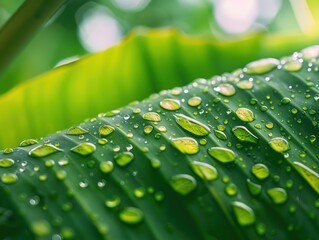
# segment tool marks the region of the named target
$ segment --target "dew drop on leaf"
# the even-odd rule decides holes
[[[245,80],[241,80],[243,81],[240,81],[236,84],[239,89],[247,90],[252,89],[254,85],[252,81]]]
[[[199,106],[201,104],[202,100],[200,97],[195,97],[197,96],[190,98],[188,101],[188,105],[194,107]]]
[[[319,195],[319,174],[303,164],[299,162],[293,162],[293,166],[294,165],[296,169],[301,175],[309,184]]]
[[[219,130],[214,130],[214,133],[217,138],[221,140],[227,140],[227,135],[223,132]]]
[[[160,101],[160,106],[164,109],[171,111],[174,111],[180,109],[181,107],[180,101],[176,99],[162,99],[164,100]]]
[[[143,114],[143,119],[144,119],[148,121],[158,122],[161,121],[161,118],[159,114],[155,112],[148,112]]]
[[[253,113],[250,109],[244,108],[238,108],[235,113],[236,113],[237,117],[242,121],[247,122],[251,122],[255,120],[255,117]]]
[[[134,157],[133,153],[129,152],[123,152],[121,153],[120,153],[114,156],[114,158],[116,162],[119,166],[123,166],[122,167],[127,165],[133,161]]]
[[[14,150],[11,148],[6,148],[3,150],[3,154],[9,154],[13,153]]]
[[[85,156],[91,154],[95,152],[96,148],[96,146],[92,143],[87,142],[79,144],[78,145],[72,148],[71,149],[72,152]]]
[[[287,193],[285,189],[281,188],[277,187],[279,188],[271,188],[267,190],[267,193],[272,200],[275,204],[281,204],[285,202],[286,202],[287,198]]]
[[[63,170],[60,170],[56,172],[56,177],[57,179],[62,181],[63,180],[67,177],[67,172]]]
[[[232,203],[233,210],[235,215],[238,222],[241,226],[247,226],[253,224],[255,221],[255,216],[254,212],[250,207],[243,203],[238,201],[236,201]]]
[[[2,182],[6,184],[11,184],[15,183],[18,179],[17,175],[13,173],[4,173],[3,175],[2,173],[1,180]]]
[[[272,149],[276,151],[277,152],[284,152],[288,150],[289,150],[289,144],[287,140],[281,137],[274,137],[276,138],[272,138],[268,143]]]
[[[246,142],[257,143],[258,141],[258,137],[257,137],[246,128],[247,127],[241,126],[237,126],[232,129],[233,134],[235,135],[238,140]]]
[[[285,68],[283,69],[289,72],[294,72],[299,71],[302,67],[302,63],[296,60],[292,60],[294,61],[289,61],[285,64],[283,68]]]
[[[236,92],[236,90],[233,85],[227,83],[223,83],[223,84],[218,85],[218,87],[214,88],[214,90],[225,96],[231,96],[235,94]]]
[[[311,46],[306,48],[301,51],[302,55],[303,53],[303,58],[307,59],[308,60],[312,60],[318,57],[319,55],[319,45],[313,45],[315,46]]]
[[[255,177],[261,180],[267,178],[269,175],[269,170],[267,166],[263,164],[259,163],[252,166],[252,172]]]
[[[29,156],[34,157],[45,157],[49,155],[57,152],[62,151],[62,150],[51,144],[42,144],[44,145],[40,145],[34,148],[29,152]]]
[[[31,223],[31,228],[34,234],[39,237],[43,238],[44,237],[48,237],[50,235],[51,231],[51,227],[49,223],[45,220],[39,220]]]
[[[86,134],[87,132],[87,131],[83,129],[83,128],[79,126],[74,126],[76,127],[72,127],[67,130],[66,134],[69,135],[79,135]]]
[[[103,137],[107,136],[115,131],[114,127],[113,127],[109,125],[102,125],[99,129],[99,134]]]
[[[173,189],[177,192],[182,195],[186,195],[193,191],[196,188],[197,184],[196,180],[190,175],[186,174],[180,174],[173,176],[170,181],[170,183]]]
[[[285,97],[281,99],[281,104],[285,105],[290,103],[291,101],[291,99],[287,97]]]
[[[119,219],[124,222],[128,224],[135,224],[140,223],[143,219],[143,213],[140,209],[133,207],[125,207],[119,214]]]
[[[135,197],[137,198],[141,198],[145,196],[145,190],[142,188],[135,188],[133,192]]]
[[[314,135],[310,135],[309,139],[311,143],[314,143],[316,140],[316,136]]]
[[[100,168],[101,172],[106,173],[111,173],[109,172],[113,171],[113,169],[114,167],[112,162],[110,161],[105,161],[100,163]]]
[[[106,200],[105,201],[105,206],[109,208],[114,208],[118,206],[120,204],[121,200],[118,196],[112,196],[114,197],[110,197]]]
[[[235,161],[236,157],[235,153],[231,150],[227,148],[221,147],[210,147],[212,148],[208,149],[208,154],[217,160],[223,163],[231,162]]]
[[[195,161],[190,164],[192,169],[196,175],[197,175],[201,178],[206,181],[210,181],[214,180],[218,177],[218,173],[215,167],[207,163]]]
[[[38,141],[34,139],[25,139],[27,140],[23,140],[19,145],[20,147],[24,147],[36,144],[38,143]]]
[[[235,184],[229,184],[225,187],[225,191],[228,196],[235,196],[237,193],[237,188]]]
[[[0,167],[3,168],[7,168],[13,166],[15,162],[13,159],[7,158],[2,158],[4,159],[0,159]]]
[[[268,72],[272,70],[279,65],[280,61],[278,59],[272,58],[267,58],[263,59],[259,59],[261,60],[254,61],[246,65],[246,72],[250,74],[263,74]]]
[[[262,189],[261,185],[255,183],[249,179],[246,180],[249,191],[253,196],[255,196],[261,193],[261,189]]]
[[[172,145],[176,148],[182,153],[184,154],[188,154],[190,155],[198,153],[199,149],[199,147],[197,142],[195,139],[188,137],[182,137],[180,138],[176,138],[172,139]]]
[[[177,124],[183,128],[185,130],[197,136],[205,136],[209,134],[210,132],[210,128],[204,124],[194,119],[189,117],[182,114],[175,114],[174,116]]]
[[[149,125],[146,125],[144,128],[144,133],[146,134],[150,134],[153,130],[153,126]]]

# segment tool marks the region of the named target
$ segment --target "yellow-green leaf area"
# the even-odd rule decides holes
[[[199,149],[198,143],[195,139],[188,137],[183,137],[179,138],[176,138],[172,139],[172,145],[180,151],[181,153],[190,155],[198,153]]]
[[[222,147],[212,147],[208,149],[208,154],[214,158],[215,159],[223,163],[234,162],[236,158],[236,154],[230,149]]]
[[[34,157],[39,157],[37,158],[44,157],[45,157],[52,154],[60,151],[63,151],[52,144],[42,144],[44,145],[40,145],[34,148],[29,152],[29,156]]]
[[[210,132],[210,128],[204,124],[198,121],[183,114],[176,114],[174,115],[176,123],[185,130],[197,136],[205,136],[209,134]]]

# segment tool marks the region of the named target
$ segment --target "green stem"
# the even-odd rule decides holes
[[[21,50],[31,39],[42,26],[49,20],[51,16],[65,4],[69,0],[26,0],[22,5],[17,11],[0,30],[0,73],[1,75],[4,71],[14,59],[15,57]]]

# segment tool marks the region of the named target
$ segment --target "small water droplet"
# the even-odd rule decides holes
[[[278,59],[270,58],[266,58],[260,60],[254,61],[246,65],[245,69],[247,73],[252,74],[263,74],[268,72],[272,70],[280,64],[280,62]]]
[[[7,168],[13,166],[15,162],[13,159],[5,158],[1,159],[0,160],[0,167],[5,168]]]
[[[143,114],[143,119],[150,121],[157,122],[161,121],[161,118],[159,114],[155,112],[148,112]]]
[[[101,172],[106,173],[111,173],[109,172],[113,171],[114,167],[112,162],[110,161],[104,161],[106,162],[101,162],[100,164],[100,168]]]
[[[34,157],[45,157],[52,154],[57,152],[62,151],[62,150],[51,144],[42,144],[44,145],[40,145],[34,148],[29,152],[29,156]]]
[[[67,172],[63,170],[60,170],[56,172],[56,177],[57,179],[62,181],[63,180],[67,177]]]
[[[257,137],[246,128],[247,127],[241,126],[237,126],[232,129],[233,134],[235,135],[238,140],[246,142],[257,143],[258,141],[258,137]]]
[[[180,101],[176,99],[164,99],[160,102],[160,106],[165,109],[167,110],[174,111],[180,109],[181,107]]]
[[[260,223],[259,222],[256,226],[256,231],[258,235],[264,235],[266,232],[266,226],[264,224]]]
[[[101,127],[100,125],[99,132],[102,137],[103,137],[107,136],[115,131],[114,127],[113,127],[109,125],[102,125]]]
[[[240,81],[236,84],[238,88],[245,90],[249,90],[253,88],[254,85],[252,81],[245,80],[241,80],[243,81]]]
[[[121,153],[120,153],[114,156],[114,158],[116,162],[119,166],[123,166],[122,167],[127,165],[133,161],[134,157],[133,153],[129,152],[123,152]]]
[[[231,196],[235,196],[237,193],[237,189],[236,185],[231,183],[232,184],[228,184],[225,188],[225,191],[227,195]]]
[[[285,97],[281,99],[281,104],[285,105],[290,103],[291,101],[291,99],[287,97]]]
[[[245,122],[251,122],[255,120],[255,117],[253,113],[250,109],[244,108],[239,108],[236,110],[236,114],[239,119]]]
[[[146,134],[150,134],[153,130],[153,126],[149,125],[146,125],[144,128],[144,133]]]
[[[190,98],[188,101],[188,105],[194,107],[199,106],[201,104],[202,100],[200,97],[195,97],[197,96]]]
[[[223,84],[218,85],[218,87],[214,88],[214,90],[225,96],[231,96],[235,94],[236,92],[236,90],[233,85],[227,83],[223,83]]]
[[[45,162],[45,166],[49,168],[55,165],[55,164],[54,160],[50,159],[51,160],[46,160]]]
[[[261,180],[267,178],[269,175],[269,170],[267,166],[263,164],[259,163],[252,166],[252,172],[257,178]]]
[[[39,237],[43,238],[44,237],[48,237],[51,233],[51,227],[49,223],[45,220],[39,220],[31,223],[31,228],[34,234]]]
[[[285,64],[283,68],[284,68],[284,70],[291,72],[295,72],[300,70],[302,67],[302,63],[300,61],[294,60],[292,61],[290,61]]]
[[[6,148],[3,150],[3,154],[9,154],[13,153],[14,150],[11,148]]]
[[[226,148],[220,147],[210,147],[212,148],[208,149],[208,154],[217,160],[223,163],[231,162],[235,161],[236,157],[235,153],[231,150]]]
[[[314,143],[316,140],[316,136],[314,135],[310,135],[309,139],[311,143]]]
[[[309,184],[319,195],[319,174],[303,164],[299,162],[293,162],[293,166],[294,165],[296,169]]]
[[[151,159],[151,166],[154,168],[160,168],[161,166],[161,162],[157,159]]]
[[[98,138],[98,144],[103,145],[107,144],[108,142],[108,140],[104,138],[100,138],[99,140]]]
[[[2,173],[1,180],[2,182],[6,184],[11,184],[15,183],[18,179],[17,175],[13,173],[4,173],[3,175]]]
[[[79,126],[74,126],[76,127],[72,127],[67,130],[66,134],[69,135],[79,135],[86,134],[87,132],[87,131],[83,129],[83,128]]]
[[[119,214],[119,219],[124,222],[128,224],[135,224],[140,223],[143,219],[143,213],[140,209],[133,207],[125,207]]]
[[[238,222],[241,226],[247,226],[253,224],[255,221],[255,215],[253,210],[247,205],[241,202],[237,201],[236,201],[232,203],[234,213]]]
[[[286,202],[287,198],[287,193],[285,189],[281,188],[272,188],[267,190],[267,193],[275,204],[281,204],[285,202]]]
[[[165,196],[163,192],[156,192],[154,195],[154,197],[155,201],[159,202],[163,201],[163,200]]]
[[[195,139],[188,137],[182,137],[180,138],[176,138],[172,139],[172,145],[180,151],[181,153],[186,154],[194,154],[198,153],[199,149],[199,147],[197,142]]]
[[[72,152],[85,156],[91,154],[95,152],[96,148],[96,146],[92,143],[87,142],[79,144],[78,145],[72,148],[71,149]]]
[[[214,130],[214,133],[217,138],[221,140],[227,140],[227,135],[223,132],[218,130]]]
[[[172,177],[170,183],[173,189],[177,192],[182,195],[186,195],[193,191],[196,188],[197,184],[196,180],[190,175],[186,174],[179,174]]]
[[[134,189],[134,196],[137,198],[141,198],[145,196],[145,190],[142,188],[138,188]]]
[[[276,151],[277,152],[284,152],[288,150],[289,150],[289,144],[287,140],[281,137],[274,137],[276,138],[272,138],[268,143],[272,149]]]
[[[202,162],[195,161],[190,164],[190,165],[195,174],[199,176],[201,178],[206,181],[210,181],[214,180],[218,177],[218,173],[216,169],[216,168],[209,164]]]
[[[109,198],[105,201],[105,206],[109,208],[114,208],[118,206],[120,204],[121,200],[118,196],[114,196]]]
[[[189,117],[182,114],[175,114],[174,116],[177,124],[183,128],[185,130],[197,136],[205,136],[209,134],[210,132],[210,128],[204,124],[194,119]]]
[[[246,180],[248,188],[250,193],[255,196],[261,193],[261,185],[255,183],[249,179]]]
[[[24,147],[36,144],[38,143],[38,141],[34,139],[25,139],[27,140],[23,140],[19,145],[20,147]]]

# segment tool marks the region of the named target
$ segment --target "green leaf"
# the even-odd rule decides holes
[[[50,239],[54,236],[77,239],[301,239],[316,239],[319,225],[318,178],[318,103],[319,99],[318,46],[281,60],[272,70],[263,67],[253,74],[247,74],[247,68],[206,80],[200,79],[184,87],[153,94],[150,98],[115,111],[103,114],[71,129],[82,129],[82,135],[69,134],[71,128],[49,136],[32,145],[4,150],[0,155],[1,161],[10,162],[10,166],[0,167],[1,185],[1,207],[0,236],[13,239],[40,238]],[[166,99],[173,99],[180,104],[180,108],[166,110],[161,103]],[[241,141],[247,137],[239,137],[232,132],[239,127],[246,130],[239,135],[252,134],[257,141]],[[284,68],[291,61],[299,61],[302,66],[300,70]],[[220,138],[207,128],[223,132],[228,138]],[[194,106],[188,102],[194,97],[201,98],[200,104]],[[204,135],[189,130],[194,126],[206,131]],[[183,127],[175,116],[184,117],[187,128]],[[247,89],[243,88],[242,82],[248,80],[253,84]],[[231,96],[220,90],[232,86]],[[156,118],[143,117],[146,113],[158,114]],[[41,148],[41,157],[32,155]],[[49,146],[48,156],[42,152]],[[265,60],[257,63],[265,65]]]

